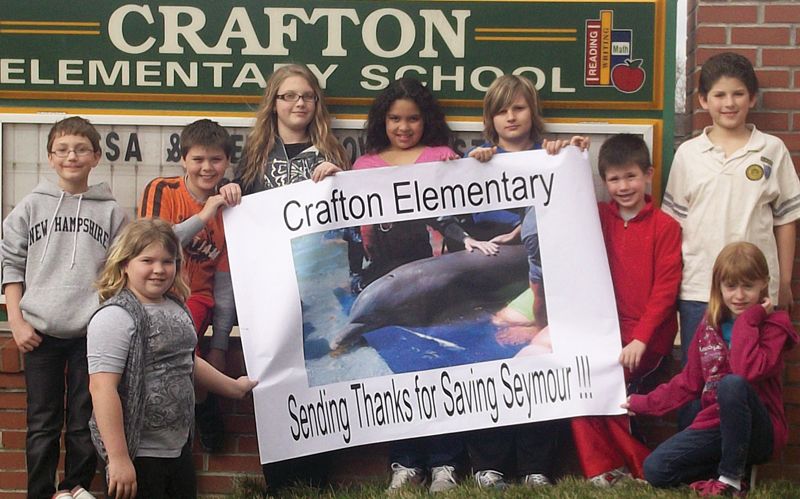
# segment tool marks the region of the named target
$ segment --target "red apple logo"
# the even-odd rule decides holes
[[[613,67],[611,73],[612,84],[620,91],[624,93],[633,93],[641,89],[644,83],[646,74],[644,70],[640,67],[643,59],[626,59],[624,64],[619,64]]]

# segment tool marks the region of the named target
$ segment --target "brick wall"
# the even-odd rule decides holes
[[[687,63],[689,96],[687,102],[690,125],[695,132],[710,124],[710,118],[701,108],[697,100],[696,89],[700,66],[709,56],[724,51],[732,50],[747,56],[755,65],[761,89],[756,106],[751,113],[752,121],[761,130],[780,137],[791,151],[796,169],[800,169],[800,47],[800,3],[795,0],[753,0],[747,1],[727,0],[688,0]],[[761,468],[760,476],[800,480],[800,349],[796,349],[787,356],[784,396],[790,428],[790,443],[780,459]],[[797,326],[800,318],[800,264],[796,256],[793,280],[795,303],[793,317]]]
[[[0,336],[0,401],[0,459],[0,497],[7,498],[24,498],[26,487],[25,460],[25,385],[22,370],[21,356],[9,332],[3,333]]]

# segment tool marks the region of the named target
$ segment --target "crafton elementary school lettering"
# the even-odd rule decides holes
[[[532,201],[544,197],[543,205],[547,207],[551,198],[555,174],[537,174],[525,176],[509,176],[504,171],[500,177],[482,182],[471,182],[465,185],[460,184],[431,186],[421,185],[419,181],[399,181],[392,183],[392,208],[395,215],[404,215],[428,211],[457,209],[470,211],[479,207],[497,209],[497,205],[511,202]],[[297,231],[304,228],[321,227],[338,222],[385,216],[384,201],[380,194],[375,192],[364,195],[349,196],[340,189],[332,189],[330,198],[304,203],[297,200],[290,200],[283,206],[283,220],[289,231]]]

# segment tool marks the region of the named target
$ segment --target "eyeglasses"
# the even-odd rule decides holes
[[[315,94],[311,93],[303,94],[299,94],[292,92],[276,95],[276,98],[287,102],[294,103],[301,99],[305,102],[317,102],[320,98]]]
[[[66,158],[69,156],[70,152],[74,152],[77,157],[85,157],[90,155],[95,152],[93,148],[87,147],[78,147],[73,149],[61,148],[51,151],[52,154],[59,158]]]

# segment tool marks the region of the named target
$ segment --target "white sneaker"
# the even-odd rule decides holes
[[[71,492],[73,499],[96,499],[96,497],[82,487],[81,486],[77,486],[71,490]]]
[[[433,467],[431,471],[431,484],[429,489],[430,493],[434,493],[443,492],[457,487],[457,481],[454,467],[452,466],[446,465],[442,466]]]
[[[593,485],[599,488],[610,488],[622,480],[630,479],[634,478],[622,467],[620,467],[598,475],[589,479],[589,482]]]
[[[483,470],[475,473],[475,478],[480,488],[492,488],[501,490],[505,489],[509,486],[505,481],[502,473],[494,470]]]
[[[548,477],[543,474],[535,474],[529,474],[524,476],[522,480],[522,484],[527,487],[532,488],[546,486],[550,486],[553,484]]]
[[[396,492],[407,486],[418,486],[424,483],[425,479],[422,469],[416,468],[407,468],[395,462],[391,464],[392,476],[390,484],[387,490],[387,493],[391,493]]]

